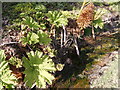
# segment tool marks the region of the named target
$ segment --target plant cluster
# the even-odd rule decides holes
[[[47,12],[45,6],[41,4],[37,5],[33,8],[30,8],[35,5],[30,3],[24,3],[26,4],[20,3],[22,4],[17,4],[17,7],[15,7],[16,12],[21,12],[19,16],[19,19],[16,19],[12,22],[15,23],[12,27],[17,27],[21,29],[24,34],[21,37],[20,35],[21,39],[18,41],[21,43],[25,46],[27,45],[31,47],[31,49],[35,49],[34,48],[37,44],[42,45],[46,48],[44,49],[43,47],[43,51],[47,50],[47,54],[46,52],[43,53],[42,51],[38,50],[28,52],[27,55],[29,57],[24,57],[20,59],[16,58],[15,56],[10,58],[7,63],[7,60],[6,62],[4,55],[0,55],[4,58],[3,62],[1,62],[1,67],[4,67],[2,68],[1,69],[1,80],[3,83],[2,82],[1,87],[2,89],[4,85],[7,88],[9,84],[13,86],[15,86],[15,83],[11,81],[14,79],[16,80],[18,79],[13,76],[12,75],[9,68],[8,67],[8,63],[12,64],[13,65],[17,67],[15,68],[23,67],[26,69],[22,72],[25,74],[24,81],[26,85],[27,86],[31,88],[35,86],[35,85],[40,88],[46,88],[46,85],[51,85],[54,78],[55,77],[51,74],[55,72],[56,70],[56,68],[53,61],[50,58],[54,56],[54,52],[50,47],[50,45],[51,39],[49,35],[50,31],[51,30],[56,27],[61,27],[63,23],[65,25],[67,24],[67,20],[61,12],[57,11],[51,11]],[[5,78],[3,79],[4,76],[8,75],[7,76],[9,77],[6,79],[10,80],[8,82]],[[49,28],[45,28],[48,26],[46,25],[51,24],[47,27],[51,27]],[[61,70],[58,66],[57,69],[57,70]],[[1,54],[5,53],[2,51],[1,51],[2,52]],[[21,8],[21,7],[25,7],[26,8]],[[47,32],[46,29],[49,29]],[[37,47],[36,49],[38,49]],[[2,60],[2,57],[1,58]]]
[[[53,59],[50,59],[47,55],[43,55],[43,53],[38,51],[34,52],[32,51],[26,55],[28,55],[28,58],[24,57],[23,58],[23,65],[26,69],[25,68],[24,74],[26,75],[24,81],[25,81],[27,86],[32,87],[34,86],[32,85],[35,85],[40,88],[46,88],[46,83],[51,84],[52,84],[52,81],[54,78],[54,76],[48,72],[52,72],[57,70],[56,69],[52,60]]]
[[[13,75],[8,67],[8,63],[9,63],[17,67],[17,68],[22,67],[26,68],[25,69],[23,72],[25,75],[24,79],[25,85],[31,88],[35,86],[35,85],[40,88],[46,88],[47,85],[51,85],[55,77],[54,77],[53,73],[57,70],[61,71],[63,69],[64,65],[61,64],[55,65],[51,58],[52,57],[54,56],[55,50],[51,48],[52,46],[51,47],[52,38],[54,37],[55,39],[61,38],[60,35],[57,35],[56,32],[60,32],[61,28],[63,28],[65,32],[65,30],[65,28],[68,23],[68,17],[70,17],[70,15],[67,16],[66,13],[69,13],[66,11],[54,10],[49,11],[42,3],[35,4],[37,3],[20,3],[15,5],[11,8],[14,8],[16,14],[19,13],[21,13],[10,23],[15,23],[11,25],[13,27],[11,28],[16,28],[20,30],[24,33],[24,34],[20,36],[19,44],[20,42],[23,46],[24,47],[29,47],[30,49],[30,51],[28,52],[24,52],[26,53],[23,58],[11,57],[7,62],[5,59],[4,51],[1,50],[0,53],[0,82],[2,82],[0,85],[0,89],[4,87],[2,86],[8,87],[12,87],[17,84],[15,83],[17,79]],[[93,13],[94,9],[94,5],[91,3],[82,10],[80,15],[77,21],[79,25],[82,29],[85,28],[86,30],[89,25],[93,26],[92,25],[96,28],[103,28],[104,24],[101,18],[101,15],[104,13],[103,10],[97,9],[99,10],[94,12],[96,13]],[[64,32],[64,37],[65,35],[65,33]],[[84,16],[85,14],[86,16],[86,17]],[[81,30],[80,28],[79,32]],[[42,47],[42,51],[41,49]]]
[[[0,50],[0,89],[4,88],[2,87],[11,88],[15,88],[13,87],[17,84],[17,80],[15,76],[10,72],[12,72],[9,68],[8,63],[9,62],[5,61],[6,56],[5,58],[4,50]]]

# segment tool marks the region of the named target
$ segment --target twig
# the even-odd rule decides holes
[[[27,45],[30,50],[33,51],[30,47],[31,46]]]
[[[5,45],[18,43],[20,42],[8,42],[6,43],[0,44],[0,47]]]

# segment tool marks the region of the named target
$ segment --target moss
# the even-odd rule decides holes
[[[87,64],[85,70],[83,71],[88,71],[89,72],[93,67],[93,65],[95,65],[99,63],[99,61],[95,61],[95,60],[92,62]]]
[[[90,88],[89,81],[87,78],[83,78],[83,79],[78,80],[78,82],[73,86],[71,87],[74,88]]]
[[[68,87],[70,83],[68,81],[67,83],[65,82],[59,81],[61,82],[56,83],[54,87],[55,88],[68,88]]]
[[[86,65],[86,69],[84,70],[88,70],[87,71],[91,69],[92,68],[92,64],[90,63]]]
[[[99,57],[100,56],[96,53],[92,53],[94,54],[90,54],[89,57],[90,58],[94,58],[95,59]]]

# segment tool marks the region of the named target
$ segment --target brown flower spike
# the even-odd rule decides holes
[[[84,9],[83,7],[83,9],[80,13],[79,17],[76,22],[77,22],[78,26],[82,29],[81,30],[84,28],[88,27],[91,23],[94,17],[94,8],[95,8],[93,3],[88,4]]]

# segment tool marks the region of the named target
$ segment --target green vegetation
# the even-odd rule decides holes
[[[27,86],[32,87],[34,86],[32,85],[37,85],[37,87],[41,88],[45,88],[46,86],[46,81],[48,84],[52,84],[52,81],[54,78],[55,77],[48,72],[52,72],[56,70],[54,64],[51,59],[48,59],[50,58],[46,55],[43,55],[43,53],[38,51],[34,52],[32,51],[26,55],[28,55],[29,60],[25,57],[23,57],[23,65],[25,68],[24,74],[26,75],[24,80]]]
[[[14,88],[15,85],[17,85],[17,81],[16,83],[17,79],[11,72],[12,72],[9,68],[7,60],[6,62],[5,59],[6,58],[3,50],[0,50],[0,89],[4,88],[3,87],[3,86],[9,89],[12,88]]]
[[[46,45],[50,43],[51,39],[49,38],[48,34],[47,34],[42,31],[37,31],[37,34],[33,32],[28,32],[27,36],[22,38],[21,39],[22,43],[26,45],[27,44],[31,45],[32,44],[33,45],[37,43],[44,44]]]
[[[11,57],[8,62],[13,65],[17,67],[15,68],[18,68],[22,67],[22,61],[20,59],[15,57]]]
[[[115,30],[117,26],[114,26],[114,30],[105,29],[107,25],[103,19],[103,15],[104,15],[112,12],[106,8],[107,7],[103,4],[107,4],[115,13],[118,3],[108,3],[94,2],[94,8],[85,8],[91,2],[84,2],[82,5],[82,2],[71,3],[65,2],[54,2],[56,3],[48,2],[39,2],[31,3],[33,2],[25,3],[20,2],[18,3],[3,3],[3,30],[4,28],[3,37],[3,43],[0,42],[0,89],[5,88],[11,89],[20,86],[26,88],[26,87],[31,88],[52,88],[50,87],[63,88],[90,88],[88,76],[84,73],[89,71],[93,68],[93,65],[97,65],[99,61],[96,61],[107,53],[113,51],[118,50],[118,42],[117,37],[119,37],[119,32],[117,35]],[[82,18],[80,22],[84,22],[83,25],[89,23],[85,27],[81,29],[81,28],[77,22],[81,14]],[[111,34],[105,34],[105,30],[110,33]],[[89,10],[92,9],[94,13],[89,12]],[[114,23],[108,23],[108,27]],[[88,12],[88,16],[84,14]],[[86,10],[83,13],[82,10]],[[79,51],[80,55],[77,54]],[[6,40],[8,42],[6,45]],[[22,78],[17,78],[20,76]],[[18,74],[21,73],[21,76]],[[10,37],[7,39],[5,38]]]

